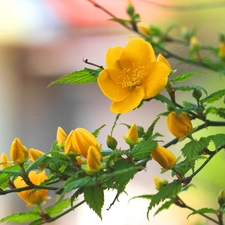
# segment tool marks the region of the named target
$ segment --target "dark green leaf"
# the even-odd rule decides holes
[[[163,102],[161,103],[166,103],[167,105],[174,109],[175,112],[177,112],[177,109],[173,102],[163,95],[159,94],[155,96],[154,99]]]
[[[153,140],[148,140],[146,141],[142,141],[134,146],[132,150],[131,155],[135,160],[140,160],[150,157],[150,153],[156,148],[157,144],[157,142]]]
[[[147,130],[148,131],[144,134],[143,138],[146,140],[150,138],[151,138],[151,137],[153,134],[154,129],[156,124],[160,118],[161,117],[157,117],[150,126]]]
[[[201,208],[203,209],[196,210],[189,214],[187,218],[188,218],[192,215],[197,214],[203,214],[208,213],[217,214],[217,210],[216,210],[212,208]]]
[[[156,215],[160,212],[165,209],[168,209],[174,202],[172,199],[168,201],[167,201],[164,203],[162,205],[155,213],[154,215]]]
[[[225,146],[225,134],[217,134],[215,135],[209,136],[208,138],[212,140],[215,145],[216,149],[222,146]]]
[[[102,126],[98,128],[93,132],[91,133],[96,137],[97,137],[101,129],[107,125],[105,124],[102,125]]]
[[[141,196],[136,196],[130,199],[129,201],[134,200],[132,199],[140,198],[148,200],[151,200],[154,195],[139,195]]]
[[[76,71],[70,74],[68,74],[55,81],[51,82],[48,87],[53,85],[56,84],[82,84],[93,83],[97,81],[98,74],[99,74],[101,70],[99,69],[95,70],[87,68],[84,69],[79,71]]]
[[[84,197],[86,202],[90,208],[94,210],[97,215],[101,218],[102,218],[101,212],[104,202],[104,193],[102,189],[98,187],[85,187],[84,190]]]
[[[207,92],[206,89],[203,88],[203,87],[196,85],[187,85],[189,86],[184,86],[174,87],[172,88],[176,91],[192,91],[198,89],[202,90],[207,96]]]
[[[162,188],[158,193],[154,195],[148,209],[148,214],[151,209],[162,201],[163,201],[168,198],[170,198],[175,195],[179,193],[182,187],[182,185],[180,181],[175,181],[171,183]]]
[[[192,72],[180,75],[175,77],[170,80],[172,83],[178,82],[182,82],[191,77],[198,74],[202,74],[202,72],[196,71],[197,72]]]
[[[212,103],[220,99],[224,96],[225,96],[225,89],[221,89],[223,90],[219,90],[207,96],[206,98],[202,99],[201,100],[202,103]]]

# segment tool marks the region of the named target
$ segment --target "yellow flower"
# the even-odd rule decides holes
[[[64,144],[67,138],[67,135],[64,130],[60,127],[57,128],[56,140],[57,144],[61,146],[62,145]]]
[[[220,57],[224,57],[225,55],[225,43],[223,42],[221,42],[219,48],[219,55]]]
[[[88,171],[91,172],[95,172],[99,170],[101,166],[101,156],[100,152],[97,148],[92,145],[88,149],[87,157],[87,161]]]
[[[147,42],[140,38],[132,38],[126,46],[125,48],[119,47],[110,48],[107,52],[106,57],[106,69],[102,70],[98,77],[98,84],[103,94],[113,101],[110,108],[111,112],[119,114],[129,112],[130,110],[134,109],[140,104],[142,100],[152,98],[164,89],[167,83],[170,72],[170,68],[163,62],[157,61],[152,46]]]
[[[39,157],[45,153],[36,149],[30,148],[29,151],[29,156],[32,162],[33,162]]]
[[[153,177],[156,189],[159,190],[163,188],[168,182],[165,180],[163,180],[156,176]]]
[[[179,138],[183,138],[193,129],[192,124],[190,119],[187,115],[182,112],[178,115],[174,112],[174,111],[170,113],[167,118],[167,125],[169,130],[175,137]]]
[[[87,158],[87,156],[88,150],[90,146],[93,146],[98,149],[99,152],[100,148],[98,141],[92,133],[91,133],[87,130],[83,128],[76,128],[74,131],[74,138],[75,136],[74,146],[75,150],[84,157]]]
[[[162,146],[158,145],[155,150],[152,151],[151,156],[154,160],[158,162],[163,168],[168,169],[169,169],[174,166],[176,162],[176,158],[174,154],[167,149]]]
[[[80,152],[78,152],[75,148],[75,141],[76,143],[75,137],[75,133],[73,129],[69,134],[67,138],[66,139],[64,146],[64,152],[67,154],[71,153],[69,152],[74,152],[80,154]]]
[[[1,154],[0,162],[1,164],[0,165],[0,169],[3,169],[10,166],[10,164],[8,162],[9,160],[6,154],[4,153]]]
[[[132,125],[128,131],[126,135],[127,136],[124,136],[125,141],[130,145],[135,145],[138,141],[138,130],[136,124],[132,124]]]
[[[12,143],[10,149],[10,156],[14,163],[20,163],[24,162],[27,158],[28,156],[28,152],[27,148],[23,145],[22,144],[19,138],[15,138]]]
[[[151,32],[150,27],[149,25],[141,22],[137,24],[138,31],[142,34],[146,36],[149,36]]]
[[[33,205],[40,205],[44,203],[47,199],[48,190],[44,189],[38,189],[33,192],[33,189],[29,190],[26,190],[21,192],[17,192],[18,196],[25,202],[30,206]],[[47,179],[47,177],[45,171],[43,170],[42,172],[38,173],[35,172],[37,171],[31,171],[28,176],[32,183],[36,185],[40,185],[41,183]],[[17,189],[18,188],[26,187],[28,186],[22,178],[23,177],[17,177],[14,182],[14,183]]]

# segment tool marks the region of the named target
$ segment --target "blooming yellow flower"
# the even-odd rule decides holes
[[[33,148],[30,148],[29,151],[29,156],[32,162],[33,162],[39,157],[45,153],[43,152]]]
[[[174,154],[167,149],[162,146],[158,145],[156,148],[156,149],[153,150],[151,154],[151,157],[160,164],[163,168],[168,169],[169,169],[174,166],[176,162],[176,158]]]
[[[167,118],[167,125],[169,130],[174,136],[178,138],[182,138],[184,137],[193,129],[192,124],[190,119],[186,114],[182,112],[178,115],[176,115],[176,111],[175,113],[174,111],[170,113]]]
[[[67,135],[65,131],[60,127],[58,127],[57,130],[56,137],[56,141],[58,145],[63,145],[65,142],[67,138]]]
[[[128,131],[126,135],[127,136],[124,136],[125,141],[130,145],[135,145],[138,141],[138,130],[136,124],[132,124],[132,125]]]
[[[89,132],[89,131],[83,128],[76,128],[74,131],[74,138],[75,136],[74,146],[75,150],[84,157],[87,158],[87,156],[88,150],[90,146],[93,146],[100,151],[100,147],[98,141],[93,134]]]
[[[14,163],[21,163],[25,161],[28,156],[28,151],[26,147],[22,144],[19,138],[15,138],[12,143],[10,149],[10,156]]]
[[[33,189],[29,190],[26,190],[21,192],[17,192],[18,196],[25,202],[30,206],[35,205],[40,205],[44,203],[47,199],[48,190],[44,189],[40,189],[36,190],[33,192]],[[47,177],[45,171],[43,170],[42,172],[38,173],[35,171],[31,171],[28,176],[32,183],[36,185],[40,185],[41,183],[47,179]],[[14,182],[14,184],[16,187],[17,188],[27,187],[28,186],[22,178],[23,177],[17,177]]]
[[[100,152],[97,148],[92,145],[88,148],[87,159],[87,163],[89,173],[90,172],[95,172],[100,169],[101,165],[101,156]]]
[[[3,169],[10,166],[9,162],[8,164],[9,160],[6,154],[4,153],[1,154],[0,162],[1,164],[0,165],[0,169]]]
[[[125,48],[119,47],[110,48],[107,52],[106,57],[106,69],[102,70],[98,77],[98,84],[103,94],[113,101],[110,108],[111,112],[119,114],[129,112],[130,110],[134,109],[140,104],[142,100],[152,98],[164,89],[167,83],[170,72],[170,68],[162,61],[157,61],[152,46],[147,42],[140,38],[132,38],[126,46]]]

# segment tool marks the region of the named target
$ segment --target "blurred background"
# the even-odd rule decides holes
[[[91,62],[105,66],[105,53],[109,47],[126,45],[128,38],[135,35],[109,19],[111,18],[86,0],[41,0],[37,1],[23,0],[0,0],[0,107],[0,128],[1,146],[0,153],[4,152],[9,155],[9,147],[15,137],[19,137],[25,146],[35,148],[45,152],[49,150],[55,138],[57,127],[61,126],[68,133],[77,127],[83,127],[92,131],[104,124],[108,125],[100,132],[99,140],[105,148],[105,140],[110,131],[116,116],[109,111],[110,101],[103,96],[96,84],[80,85],[55,85],[47,88],[48,84],[66,74],[82,69],[86,66],[82,59],[87,59]],[[165,178],[170,174],[160,174],[160,166],[154,162],[150,162],[145,172],[141,172],[128,186],[126,194],[121,195],[118,202],[108,211],[106,210],[114,198],[116,192],[109,192],[105,197],[105,204],[102,221],[86,205],[51,224],[85,225],[90,223],[102,225],[137,225],[158,224],[177,225],[212,224],[205,221],[202,217],[196,216],[186,219],[190,211],[173,207],[168,211],[162,212],[159,216],[153,217],[154,211],[150,213],[150,223],[146,217],[146,211],[149,203],[145,200],[133,200],[128,203],[129,199],[136,195],[156,193],[153,181],[155,175]],[[146,0],[132,0],[133,5],[140,14],[143,22],[158,26],[164,29],[171,24],[177,25],[173,34],[179,37],[182,27],[192,28],[198,26],[197,37],[201,43],[219,45],[218,34],[225,31],[225,18],[223,1],[192,1],[165,0],[155,1],[158,5]],[[183,195],[184,201],[196,208],[216,206],[217,195],[221,189],[225,187],[225,179],[224,152],[221,152],[194,181],[196,187]],[[170,60],[172,67],[178,70],[176,75],[192,71],[201,71],[205,73],[188,82],[193,84],[205,86],[209,93],[225,86],[224,77],[202,69],[180,64],[174,60]],[[165,110],[164,106],[158,102],[151,101],[140,109],[121,116],[118,124],[123,122],[129,124],[135,123],[146,128],[154,119],[157,114]],[[0,217],[27,209],[26,205],[15,194],[0,197]],[[126,18],[127,0],[95,0],[100,4],[118,17]],[[121,147],[126,146],[122,137],[127,131],[126,126],[118,125],[115,131],[115,135],[119,142]],[[163,117],[155,128],[165,135],[164,142],[168,141],[173,138],[165,128],[165,120]],[[181,48],[175,48],[171,49],[181,54],[186,54],[187,49]],[[181,144],[170,149],[178,156]],[[199,135],[204,135],[217,130],[210,128]],[[186,100],[186,95],[179,94],[179,101]],[[224,128],[220,128],[221,132],[225,132]],[[166,5],[174,7],[162,7]],[[222,101],[216,104],[223,104]]]

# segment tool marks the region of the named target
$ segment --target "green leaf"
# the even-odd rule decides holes
[[[131,152],[131,156],[136,160],[140,160],[150,157],[150,153],[156,148],[157,144],[157,142],[153,140],[148,140],[146,141],[142,141],[134,146]]]
[[[98,187],[85,187],[84,190],[84,197],[86,202],[90,208],[94,210],[97,215],[101,218],[102,218],[101,212],[104,202],[104,193],[102,189]]]
[[[187,218],[188,218],[192,215],[197,214],[201,214],[199,215],[207,213],[217,214],[217,210],[216,210],[212,208],[201,208],[203,209],[196,210],[189,214]]]
[[[219,90],[207,96],[206,98],[202,99],[201,100],[202,103],[212,103],[220,99],[224,96],[225,96],[225,89],[221,89],[223,90]]]
[[[52,217],[56,216],[71,205],[71,200],[69,199],[66,199],[59,201],[55,204],[51,206],[46,208],[45,211],[48,215]]]
[[[179,193],[182,187],[182,183],[179,181],[175,181],[171,183],[162,188],[158,193],[154,195],[150,204],[148,208],[148,212],[156,205],[168,198],[170,198],[175,195]]]
[[[101,129],[107,125],[105,124],[102,125],[102,126],[98,128],[93,132],[91,133],[96,137],[97,137]]]
[[[28,212],[16,213],[13,214],[3,218],[3,219],[0,220],[0,224],[1,223],[5,222],[10,223],[8,222],[13,223],[24,223],[36,220],[36,219],[40,218],[40,213],[38,209],[36,207],[35,209]]]
[[[97,78],[99,74],[101,71],[101,69],[94,70],[89,68],[84,68],[83,70],[72,72],[74,73],[68,74],[55,81],[51,82],[48,86],[48,87],[53,85],[56,84],[82,84],[93,83],[97,81]]]
[[[198,89],[202,90],[206,95],[208,95],[207,90],[200,86],[196,85],[187,85],[189,86],[184,86],[174,87],[172,88],[176,91],[192,91]]]
[[[174,103],[166,97],[163,95],[160,94],[156,95],[153,99],[160,101],[163,103],[165,103],[169,106],[174,109],[175,112],[177,112],[177,109]]]
[[[136,196],[131,198],[129,201],[134,200],[132,199],[140,198],[148,200],[151,200],[152,199],[154,195],[139,195],[141,196]]]
[[[168,209],[174,202],[174,200],[170,199],[172,200],[167,201],[164,203],[162,205],[155,213],[154,215],[156,215],[160,212],[165,209]]]
[[[150,126],[147,130],[147,131],[143,136],[144,139],[146,140],[150,138],[151,138],[151,137],[153,134],[154,129],[156,124],[160,118],[161,117],[157,117]]]
[[[170,80],[172,83],[181,82],[182,82],[193,76],[198,74],[202,74],[202,72],[196,71],[197,72],[192,72],[180,75],[175,77]]]
[[[216,148],[216,149],[220,147],[225,145],[225,134],[217,134],[215,135],[209,136],[208,138],[212,140]]]

